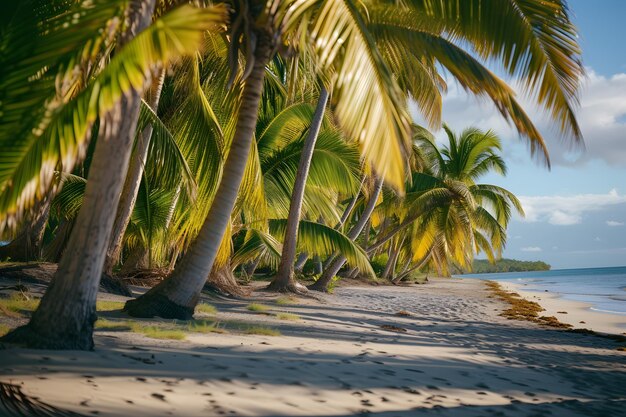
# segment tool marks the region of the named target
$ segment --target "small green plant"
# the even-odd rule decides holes
[[[133,330],[134,324],[128,321],[115,321],[99,318],[95,324],[95,328],[99,330],[108,331],[129,331]]]
[[[247,306],[247,308],[248,310],[254,312],[267,312],[270,308],[269,306],[261,304],[256,303],[252,303]]]
[[[124,308],[125,302],[115,301],[97,301],[96,306],[96,310],[99,311],[109,311],[120,310]]]
[[[0,312],[7,316],[15,317],[19,317],[25,312],[29,313],[33,311],[38,307],[40,300],[37,298],[29,297],[22,293],[15,293],[8,298],[0,299]]]
[[[250,326],[245,328],[244,329],[244,333],[254,335],[275,336],[279,336],[281,335],[280,331],[277,330],[272,328],[261,326]]]
[[[275,300],[275,303],[278,305],[292,305],[297,303],[297,300],[291,297],[285,296],[287,297],[280,297]]]
[[[184,332],[180,330],[170,329],[165,328],[158,326],[149,326],[143,327],[133,326],[133,331],[140,333],[150,338],[159,339],[184,340],[186,336]]]
[[[195,311],[195,313],[200,314],[213,315],[217,314],[217,308],[214,306],[210,304],[204,303],[200,303],[196,306]]]
[[[334,291],[340,278],[339,276],[334,276],[329,283],[327,289],[330,294],[334,293]]]
[[[0,337],[3,336],[8,333],[11,329],[9,326],[2,324],[0,324]]]
[[[282,312],[276,314],[276,318],[280,319],[278,320],[292,321],[296,321],[300,320],[300,316],[299,316],[295,314]]]
[[[227,331],[222,327],[218,327],[218,323],[209,321],[199,320],[191,322],[188,326],[188,331],[196,333],[226,333]]]

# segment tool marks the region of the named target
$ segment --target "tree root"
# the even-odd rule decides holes
[[[304,296],[308,295],[307,287],[297,282],[293,281],[286,284],[271,282],[264,290],[275,292],[284,293],[289,293]]]
[[[12,344],[34,349],[65,350],[94,350],[93,333],[93,321],[89,329],[85,329],[78,334],[66,334],[60,333],[46,334],[36,331],[30,323],[26,325],[18,327],[7,334],[0,339],[1,342]]]
[[[123,310],[132,317],[143,318],[161,317],[167,319],[189,320],[193,319],[194,308],[192,308],[175,303],[165,296],[156,292],[149,292],[138,298],[127,301]]]
[[[133,295],[128,286],[123,280],[114,277],[106,274],[103,274],[101,278],[100,285],[101,290],[108,293],[118,295],[129,297],[132,297]]]
[[[329,292],[327,286],[328,285],[319,284],[319,280],[314,283],[306,287],[309,291],[315,291],[324,293],[328,293]]]

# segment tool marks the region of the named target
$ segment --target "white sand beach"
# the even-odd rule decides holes
[[[341,287],[322,301],[300,299],[295,305],[277,305],[270,294],[255,291],[253,300],[271,306],[271,312],[288,312],[301,316],[299,321],[282,321],[269,314],[255,314],[245,309],[251,300],[210,300],[218,309],[217,319],[225,324],[237,321],[260,324],[280,330],[281,336],[248,335],[233,331],[222,334],[191,334],[183,341],[154,340],[132,332],[97,331],[95,352],[25,350],[12,347],[0,351],[0,382],[18,385],[24,393],[54,407],[86,415],[118,417],[135,416],[337,416],[360,415],[383,416],[622,416],[626,400],[626,353],[616,350],[618,343],[606,338],[543,328],[533,323],[507,320],[497,315],[507,305],[489,296],[483,281],[467,279],[435,279],[425,285],[406,287]],[[112,320],[122,313],[104,313]],[[410,312],[410,316],[397,316],[398,311]],[[383,329],[384,325],[395,326],[395,331]]]

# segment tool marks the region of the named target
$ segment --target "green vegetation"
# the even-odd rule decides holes
[[[199,320],[195,320],[188,324],[188,331],[195,333],[227,333],[226,329],[218,326],[218,323],[209,321]]]
[[[76,334],[75,327],[90,333],[91,312],[119,310],[121,303],[97,303],[94,289],[103,278],[115,287],[135,280],[153,288],[124,306],[129,316],[189,320],[191,313],[215,315],[211,306],[196,306],[205,284],[222,293],[244,295],[234,276],[252,277],[258,267],[274,277],[269,290],[296,293],[302,291],[291,266],[310,258],[315,267],[311,290],[331,292],[341,277],[380,277],[393,283],[419,278],[421,271],[447,275],[452,268],[469,269],[477,250],[492,260],[501,256],[511,211],[522,211],[515,196],[500,186],[479,183],[486,173],[506,174],[499,138],[487,126],[469,127],[456,134],[443,123],[448,142],[441,145],[409,116],[412,102],[433,130],[442,126],[442,96],[448,79],[474,95],[488,99],[527,142],[534,156],[549,162],[544,138],[517,100],[517,92],[533,98],[565,136],[577,142],[582,136],[575,116],[583,70],[577,32],[566,3],[529,0],[522,2],[424,2],[284,1],[196,2],[180,5],[169,2],[129,11],[127,2],[77,0],[37,3],[37,14],[29,6],[9,8],[4,18],[0,83],[0,240],[15,239],[0,248],[0,258],[26,262],[45,256],[58,262],[58,272],[41,305],[5,306],[3,311],[20,314],[39,308],[32,324],[13,334],[27,343],[39,329],[56,327],[59,334],[42,337],[53,347],[93,348],[91,334]],[[510,88],[488,65],[516,77],[516,89]],[[111,243],[105,249],[91,243],[98,232]],[[271,307],[252,303],[247,310],[268,315]],[[39,224],[47,233],[33,233]],[[98,187],[87,186],[97,177]]]
[[[275,300],[275,303],[282,306],[289,305],[297,304],[297,299],[293,297],[289,297],[288,296],[284,297],[280,297]]]
[[[146,327],[142,327],[138,329],[135,327],[134,329],[135,331],[144,335],[147,337],[156,339],[185,340],[186,335],[184,331],[171,329],[167,329],[162,327],[156,326],[148,326]]]
[[[472,264],[472,269],[470,273],[489,273],[512,272],[535,271],[543,271],[552,269],[550,265],[541,261],[524,261],[504,258],[496,261],[495,264],[491,264],[488,260],[480,259],[475,259]]]
[[[264,313],[269,311],[271,307],[263,304],[255,303],[251,303],[246,307],[247,309],[248,310],[253,312]]]
[[[244,333],[247,334],[253,335],[272,336],[279,336],[281,335],[280,331],[277,330],[269,327],[261,326],[248,326],[243,329]]]
[[[196,314],[215,315],[217,314],[217,308],[212,305],[205,303],[199,303],[195,308],[195,312]]]
[[[291,313],[287,313],[281,312],[283,313],[277,313],[276,316],[279,320],[292,321],[296,321],[300,320],[300,316]]]
[[[99,317],[95,324],[95,329],[99,330],[108,331],[133,331],[137,327],[133,322],[127,321],[116,321],[100,318]]]
[[[125,302],[109,301],[97,301],[96,306],[96,310],[99,311],[108,311],[121,310],[124,308]]]
[[[20,293],[14,293],[8,298],[0,298],[0,313],[8,316],[19,317],[26,313],[28,314],[34,311],[38,306],[40,302],[39,298],[29,297]]]
[[[8,326],[4,324],[0,324],[0,336],[3,336],[11,330],[12,329]]]

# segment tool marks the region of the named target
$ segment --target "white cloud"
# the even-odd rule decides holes
[[[532,247],[524,247],[520,249],[524,252],[540,252],[543,250],[539,247],[535,246],[530,246]]]
[[[582,219],[580,214],[564,212],[560,210],[555,210],[549,217],[549,223],[556,225],[571,225],[580,223]]]
[[[519,84],[514,81],[509,82],[518,93],[518,99],[522,107],[526,111],[546,140],[553,164],[570,165],[595,159],[605,161],[614,166],[626,166],[626,73],[621,73],[608,77],[598,75],[591,68],[587,68],[587,76],[581,89],[580,106],[575,112],[585,141],[585,147],[572,147],[570,138],[560,139],[561,135],[555,128],[556,124],[546,116],[547,112],[535,104],[535,100],[520,92]],[[492,129],[504,139],[518,138],[517,130],[505,121],[493,104],[489,101],[476,99],[457,86],[454,81],[449,80],[449,89],[443,101],[443,120],[451,124],[453,129],[459,131],[469,126],[475,126]],[[508,146],[504,146],[509,160],[520,159],[520,149],[515,150]],[[419,123],[423,123],[415,105],[413,113]],[[437,136],[443,137],[441,130]]]
[[[600,237],[595,237],[594,241],[599,242],[603,241],[602,240]]]
[[[554,225],[560,225],[564,226],[582,223],[583,214],[593,211],[599,211],[613,205],[626,204],[626,195],[621,194],[615,189],[613,189],[606,194],[584,194],[569,196],[523,196],[519,198],[526,214],[524,221],[531,222],[547,222]]]
[[[611,227],[624,226],[624,224],[626,223],[613,220],[608,220],[607,219],[606,224]]]

